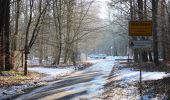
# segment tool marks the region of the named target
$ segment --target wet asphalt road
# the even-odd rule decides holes
[[[114,67],[114,62],[110,61],[105,61],[98,63],[82,71],[80,71],[73,73],[73,74],[56,81],[51,82],[47,85],[36,89],[31,91],[32,92],[27,93],[16,98],[15,100],[74,100],[89,99],[91,99],[89,100],[98,98],[98,96],[100,96],[104,90],[104,87],[106,83],[107,85],[107,80],[109,75],[112,71],[113,65]]]

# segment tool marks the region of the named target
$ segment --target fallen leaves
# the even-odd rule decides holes
[[[42,74],[37,73],[29,72],[27,76],[24,76],[24,73],[21,71],[4,71],[0,73],[0,87],[5,87],[15,85],[17,85],[31,81],[32,81],[40,77],[45,76]]]

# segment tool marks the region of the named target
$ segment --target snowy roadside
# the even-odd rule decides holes
[[[29,71],[36,72],[44,74],[48,75],[47,76],[42,78],[37,81],[41,81],[39,82],[44,81],[51,81],[55,79],[60,78],[60,77],[68,75],[84,67],[82,66],[70,66],[72,67],[60,68],[49,68],[45,67],[47,68],[43,67],[36,67],[28,68]]]
[[[140,77],[140,71],[134,71],[130,69],[126,68],[127,69],[123,69],[121,70],[119,75],[120,75],[119,79],[120,78],[123,80],[127,80],[128,82],[132,82],[139,81]],[[142,74],[142,81],[153,80],[155,80],[162,79],[162,78],[170,76],[170,73],[162,72],[147,72],[143,71],[141,72]]]
[[[140,77],[140,71],[133,70],[132,68],[129,68],[121,66],[121,64],[116,64],[118,65],[114,66],[112,70],[114,70],[110,74],[107,81],[107,84],[105,84],[104,93],[99,98],[103,100],[139,100],[141,99],[140,94],[140,89],[139,85]],[[142,71],[142,82],[145,87],[148,85],[143,83],[147,81],[152,81],[161,80],[165,78],[170,77],[170,73],[162,72],[150,72]],[[143,100],[162,100],[162,98],[166,98],[166,96],[165,95],[155,94],[151,94],[147,93],[146,88],[145,91],[143,89]],[[150,85],[151,91],[153,87],[153,86]],[[154,91],[150,93],[152,93],[155,91],[153,90]]]
[[[40,86],[46,85],[48,81],[52,81],[54,80],[70,74],[75,72],[79,70],[81,70],[89,66],[85,65],[81,64],[83,65],[75,66],[60,68],[52,68],[38,67],[34,67],[28,68],[29,71],[34,72],[45,74],[46,74],[46,76],[41,78],[38,78],[29,82],[26,83],[24,82],[19,85],[7,87],[4,87],[0,88],[0,100],[7,99],[11,99],[17,95],[23,94],[24,92]]]

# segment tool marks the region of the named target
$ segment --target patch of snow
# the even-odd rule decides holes
[[[106,71],[108,75],[111,71],[113,67],[114,63],[113,61],[101,60],[97,60],[95,61],[99,63],[93,65],[85,70],[86,71],[92,70],[93,71],[100,71],[106,74]]]
[[[27,82],[29,83],[25,83],[21,85],[15,86],[6,87],[0,88],[0,100],[2,99],[3,100],[7,100],[15,95],[24,93],[24,89],[25,90],[29,88],[31,88],[37,86],[44,85],[43,81],[42,83],[35,84],[32,82]]]
[[[106,59],[94,59],[88,58],[88,60],[84,62],[92,63],[93,64],[100,63],[104,62],[102,63],[110,61],[112,62],[115,61],[115,57],[111,56],[106,56]]]
[[[113,56],[107,56],[106,59],[111,60],[115,60],[115,57]]]
[[[133,71],[129,69],[123,69],[125,70],[121,70],[119,74],[119,77],[124,80],[127,81],[131,82],[138,81],[139,81],[140,75],[140,71]],[[164,72],[142,72],[142,79],[143,81],[150,80],[156,80],[161,79],[165,77],[168,77],[170,74],[168,74]]]
[[[100,62],[104,60],[102,59],[90,59],[86,61],[83,62],[95,64]]]
[[[60,76],[64,76],[69,74],[75,71],[75,67],[72,66],[72,67],[67,68],[69,67],[65,68],[51,68],[37,67],[28,68],[29,72],[30,71],[41,73],[49,75],[45,77],[44,77],[41,79],[39,80],[44,81],[50,81],[55,79]]]

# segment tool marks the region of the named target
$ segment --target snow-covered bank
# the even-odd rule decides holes
[[[105,92],[104,91],[103,95],[99,98],[103,100],[107,99],[112,100],[139,100],[141,99],[139,87],[140,75],[140,71],[133,70],[132,68],[129,68],[121,66],[121,64],[116,64],[113,68],[114,71],[111,73],[107,81]],[[142,83],[144,83],[146,81],[152,81],[161,80],[165,78],[170,77],[170,73],[162,72],[150,72],[142,71]],[[167,100],[165,99],[160,99],[162,98],[166,98],[166,96],[165,95],[157,94],[152,94],[146,93],[145,95],[143,91],[143,100]],[[150,89],[153,91],[155,90]],[[152,88],[154,87],[149,87]],[[163,92],[162,94],[164,94]]]

